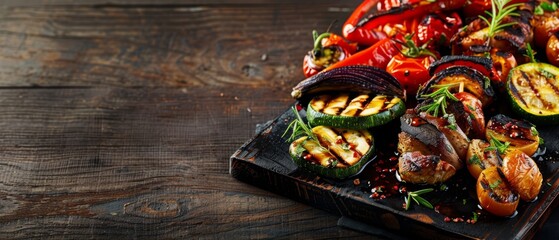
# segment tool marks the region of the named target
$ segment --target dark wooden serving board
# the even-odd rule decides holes
[[[499,218],[491,216],[478,209],[473,178],[464,170],[445,185],[461,196],[455,196],[447,190],[438,189],[441,186],[433,186],[436,190],[425,197],[441,207],[438,212],[415,204],[407,211],[403,209],[404,195],[397,194],[381,199],[371,197],[371,186],[376,186],[375,181],[381,161],[386,161],[386,157],[378,157],[369,164],[361,174],[345,180],[336,180],[324,178],[298,168],[292,161],[288,153],[289,143],[282,137],[288,125],[294,118],[292,111],[286,111],[280,116],[271,122],[236,151],[230,158],[230,172],[235,178],[324,210],[369,224],[382,227],[408,236],[425,238],[442,237],[446,238],[497,239],[526,239],[532,237],[548,218],[551,212],[559,202],[556,200],[559,193],[559,138],[557,134],[559,127],[537,127],[545,141],[546,152],[543,156],[537,157],[536,161],[544,177],[544,182],[537,200],[530,203],[521,202],[516,216],[509,218]],[[385,152],[393,152],[393,137],[400,127],[394,124],[373,130],[378,154]],[[462,214],[465,221],[469,216],[469,211],[477,211],[481,213],[480,217],[474,225],[464,222],[445,222],[445,217],[450,215],[442,213],[450,207],[460,209],[461,212],[449,214],[458,216]],[[411,190],[418,186],[407,185]],[[355,183],[354,179],[359,179],[359,183]]]

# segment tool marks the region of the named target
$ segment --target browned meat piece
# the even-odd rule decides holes
[[[411,152],[418,151],[425,155],[433,154],[432,153],[432,152],[427,145],[417,139],[412,137],[412,136],[407,133],[401,131],[398,135],[398,152],[401,153]]]
[[[447,162],[454,166],[457,170],[463,168],[463,163],[452,145],[444,134],[442,133],[434,126],[418,116],[413,110],[409,110],[400,118],[402,131],[421,142],[430,150],[432,154],[439,156],[442,160]]]
[[[447,127],[451,124],[444,118],[440,117],[435,117],[431,115],[424,112],[420,112],[420,117],[424,119],[429,123],[436,127],[440,132],[444,134],[458,155],[459,159],[465,159],[468,150],[469,140],[465,133],[457,125],[455,129]]]
[[[400,155],[398,164],[400,179],[406,182],[418,184],[435,184],[444,182],[454,175],[456,173],[456,169],[450,164],[444,161],[441,161],[440,157],[435,155],[423,155],[418,151],[413,152],[407,152],[401,155]]]

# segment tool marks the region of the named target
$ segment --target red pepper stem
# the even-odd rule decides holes
[[[330,37],[331,34],[328,32],[326,32],[321,34],[316,37],[315,37],[314,41],[314,45],[313,52],[320,51],[322,51],[323,46],[322,45],[322,39]],[[314,33],[317,31],[313,31],[313,32],[313,36],[317,36]]]
[[[413,33],[409,34],[404,37],[405,41],[406,42],[396,41],[399,43],[406,49],[401,50],[400,52],[405,56],[411,58],[416,58],[424,56],[430,56],[436,59],[437,59],[437,56],[426,48],[426,47],[429,42],[425,43],[422,47],[418,47],[412,39],[413,35]]]

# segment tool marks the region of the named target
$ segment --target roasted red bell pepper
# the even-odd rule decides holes
[[[309,77],[321,71],[327,67],[340,61],[344,60],[357,51],[357,44],[348,42],[340,36],[329,32],[318,35],[317,31],[313,31],[314,46],[313,50],[309,51],[307,55],[305,55],[303,62],[303,70],[305,77]]]
[[[440,46],[449,46],[451,37],[462,27],[462,21],[459,15],[455,12],[449,13],[444,13],[439,12],[425,15],[418,25],[416,33],[418,39],[417,44],[420,45],[428,44],[426,48],[434,49]]]
[[[343,27],[343,36],[350,41],[369,46],[389,36],[378,28],[388,24],[401,23],[406,20],[420,17],[429,13],[447,10],[454,10],[463,7],[467,0],[436,0],[438,1],[426,0],[392,1],[386,0],[382,2],[378,0],[364,0],[354,11],[346,21]],[[376,6],[379,11],[364,18],[365,15]]]
[[[338,68],[343,66],[358,65],[365,65],[377,67],[383,69],[385,69],[389,61],[396,55],[400,52],[400,50],[397,45],[398,43],[393,39],[403,39],[402,35],[398,35],[392,38],[386,38],[369,47],[365,49],[360,51],[348,58],[343,61],[338,62],[332,65],[325,69],[326,72],[331,69]]]

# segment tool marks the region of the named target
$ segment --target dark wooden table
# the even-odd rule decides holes
[[[176,1],[120,0],[3,0],[0,12],[0,238],[26,239],[31,238],[221,238],[368,238],[372,236],[337,226],[338,217],[236,180],[228,172],[229,158],[239,146],[255,134],[256,125],[278,117],[293,101],[289,95],[290,88],[303,78],[301,67],[302,57],[311,46],[313,28],[324,32],[335,19],[333,30],[339,32],[342,23],[359,1],[312,0],[303,2],[298,1],[242,0],[233,1],[207,0]]]

